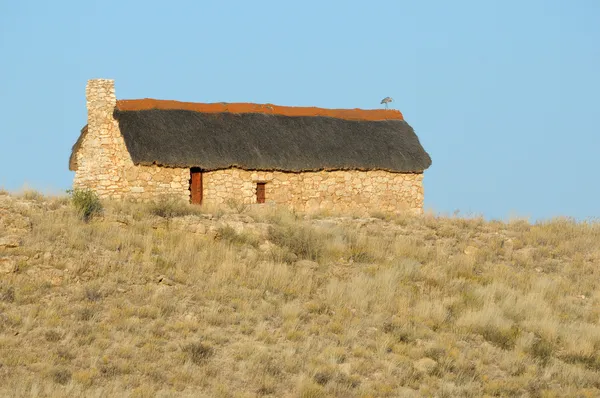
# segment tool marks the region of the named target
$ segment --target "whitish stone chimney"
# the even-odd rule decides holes
[[[131,161],[120,133],[118,124],[113,115],[116,103],[114,80],[108,79],[95,79],[87,81],[86,96],[88,115],[87,133],[78,152],[77,159],[78,166],[74,181],[74,188],[91,188],[102,197],[119,197],[123,187],[122,175],[126,167],[131,165]]]
[[[108,129],[107,123],[112,120],[112,116],[116,103],[116,99],[114,85],[114,80],[110,79],[94,79],[87,82],[86,91],[86,96],[88,115],[88,132],[95,136],[99,133],[98,129]]]

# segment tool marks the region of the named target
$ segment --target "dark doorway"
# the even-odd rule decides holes
[[[256,189],[256,193],[257,203],[265,203],[265,189],[266,183],[262,182],[258,182],[257,185]]]
[[[199,168],[192,168],[190,172],[191,177],[190,180],[191,202],[193,204],[202,204],[203,194],[203,188],[202,173]]]

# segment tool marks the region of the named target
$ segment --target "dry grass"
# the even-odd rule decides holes
[[[533,225],[524,221],[486,222],[482,219],[373,215],[369,218],[323,214],[311,218],[274,208],[230,205],[227,209],[199,209],[169,202],[152,206],[107,202],[103,215],[85,224],[66,199],[32,194],[13,196],[0,191],[0,238],[18,242],[0,249],[0,396],[135,396],[280,397],[515,396],[600,396],[600,224],[558,219]]]

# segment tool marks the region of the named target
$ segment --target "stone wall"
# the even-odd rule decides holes
[[[75,175],[73,187],[77,189],[89,188],[93,190],[102,198],[145,200],[165,195],[176,196],[185,200],[189,200],[189,169],[175,168],[166,168],[155,166],[138,166],[134,165],[128,152],[116,121],[113,116],[116,100],[113,80],[101,79],[87,81],[86,93],[88,116],[88,123],[87,132],[76,155],[77,168]]]
[[[203,173],[203,203],[217,205],[226,203],[230,200],[246,203],[256,203],[256,182],[265,182],[266,202],[290,206],[297,210],[310,212],[318,210],[351,211],[381,211],[390,212],[406,210],[421,214],[423,205],[422,173],[394,173],[382,171],[343,171],[294,173],[290,172],[257,172],[233,168]],[[88,129],[76,154],[77,169],[75,173],[74,188],[88,188],[94,190],[101,198],[124,199],[140,201],[155,199],[164,196],[174,196],[189,202],[190,196],[189,184],[190,170],[186,168],[174,168],[154,166],[137,166],[133,164],[113,113],[116,103],[113,80],[89,80],[86,90],[88,114]]]
[[[390,212],[407,210],[416,213],[422,213],[424,195],[422,181],[423,173],[394,173],[383,171],[328,171],[298,173],[282,172],[260,172],[237,169],[229,169],[203,173],[203,204],[222,204],[232,199],[244,203],[256,203],[256,190],[257,182],[265,182],[266,203],[285,204],[298,210],[310,212],[318,210],[351,211],[379,211]]]

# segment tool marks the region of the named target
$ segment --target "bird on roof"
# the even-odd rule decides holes
[[[386,97],[379,103],[384,104],[385,104],[385,108],[388,109],[388,103],[393,102],[393,99],[390,97]]]

